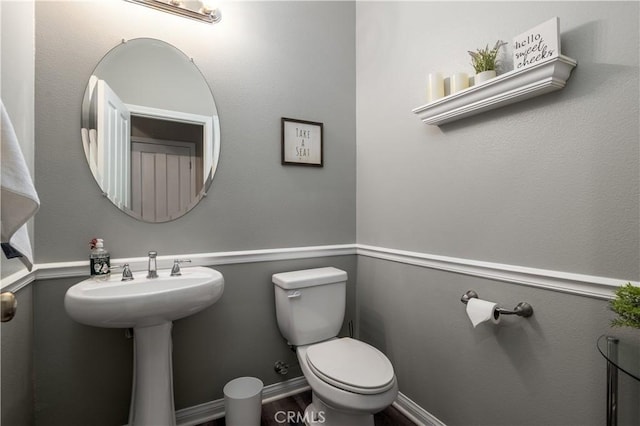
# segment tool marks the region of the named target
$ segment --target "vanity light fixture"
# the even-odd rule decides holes
[[[127,0],[127,1],[147,6],[159,10],[181,16],[210,23],[218,23],[221,19],[221,11],[217,8],[213,8],[206,4],[206,1],[174,0]]]

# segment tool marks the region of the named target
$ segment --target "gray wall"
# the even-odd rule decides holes
[[[356,7],[357,73],[357,243],[429,254],[583,274],[639,281],[639,137],[638,4],[634,2],[494,2],[358,2]],[[360,336],[384,350],[394,363],[402,392],[448,425],[600,425],[605,423],[605,361],[595,349],[596,338],[604,332],[623,336],[628,330],[608,328],[611,315],[604,301],[362,257],[358,259],[358,320]],[[457,71],[472,72],[467,52],[500,39],[511,41],[512,37],[554,16],[560,16],[562,53],[579,61],[564,90],[440,127],[426,126],[410,110],[426,103],[426,73],[440,71],[447,75]],[[514,306],[520,300],[531,302],[536,312],[531,319],[507,318],[497,327],[482,325],[473,330],[459,299],[471,287],[486,299]],[[638,424],[638,384],[625,377],[620,424]]]
[[[271,277],[272,273],[331,265],[347,271],[349,276],[345,322],[341,335],[348,335],[347,322],[355,320],[355,282],[357,270],[355,255],[325,258],[216,266],[225,278],[225,289],[222,298],[211,307],[195,315],[175,322],[172,332],[173,346],[174,395],[177,410],[223,398],[223,387],[231,379],[242,376],[258,377],[267,385],[302,375],[295,356],[278,330],[275,313],[274,292]],[[39,426],[72,425],[82,426],[121,425],[127,422],[131,389],[133,350],[132,340],[126,339],[122,329],[104,329],[81,325],[71,320],[65,312],[63,303],[65,291],[79,279],[63,279],[40,281],[34,286],[36,399],[35,424]],[[286,377],[275,374],[273,367],[278,359],[289,363],[293,366]]]
[[[34,345],[34,325],[32,309],[32,300],[33,296],[32,287],[27,287],[15,293],[19,301],[17,314],[12,321],[4,323],[0,326],[1,344],[1,387],[0,391],[2,396],[0,423],[6,426],[33,425],[34,415],[33,405],[34,399],[34,365],[32,356]]]
[[[626,342],[638,342],[638,330],[611,329],[609,325],[612,315],[604,301],[488,280],[360,256],[358,260],[357,317],[360,338],[383,350],[393,363],[401,392],[449,426],[461,425],[598,426],[606,423],[606,361],[596,349],[596,341],[601,334],[617,335]],[[529,319],[503,316],[499,325],[480,324],[474,329],[467,317],[460,296],[470,289],[476,290],[482,298],[499,302],[510,309],[520,301],[530,302],[535,314]],[[640,419],[640,384],[620,372],[619,425],[635,426]]]
[[[210,26],[156,12],[127,2],[39,2],[36,6],[36,184],[43,206],[35,222],[37,263],[85,260],[89,238],[103,236],[114,257],[138,257],[153,248],[164,254],[174,254],[349,243],[356,242],[390,248],[638,281],[638,4],[629,2],[514,3],[328,2],[222,2],[223,23]],[[174,324],[176,407],[183,408],[220,398],[226,380],[250,373],[270,384],[280,380],[270,369],[275,359],[294,360],[276,329],[270,277],[273,272],[332,264],[350,272],[348,319],[357,319],[360,336],[385,351],[393,361],[403,393],[448,424],[604,424],[604,361],[595,349],[595,338],[605,332],[628,335],[619,329],[609,331],[607,302],[361,257],[341,257],[218,267],[228,280],[224,296],[214,307]],[[88,77],[103,54],[125,38],[156,37],[172,43],[196,61],[213,90],[221,120],[222,142],[220,168],[208,197],[188,215],[168,224],[143,224],[121,213],[101,195],[84,160],[79,134],[81,100]],[[21,382],[17,376],[6,382],[5,357],[26,375],[36,370],[36,425],[123,424],[127,417],[132,344],[117,330],[102,330],[75,324],[64,314],[62,295],[77,279],[43,280],[20,292],[29,306],[33,290],[34,320],[3,325],[3,384]],[[555,15],[561,18],[563,53],[580,61],[565,90],[439,128],[423,125],[410,110],[425,103],[425,73],[470,70],[466,51],[521,32]],[[325,167],[321,169],[279,166],[281,116],[321,121],[325,124]],[[471,328],[458,297],[472,287],[484,297],[508,304],[527,299],[537,311],[532,319],[507,318],[500,326]],[[622,375],[621,424],[638,424],[638,386]],[[3,420],[17,413],[17,424],[28,424],[30,389],[22,390],[20,411],[7,413],[3,394]],[[358,137],[356,214],[356,129]],[[35,339],[22,340],[32,327]],[[6,352],[19,341],[19,352]],[[9,325],[22,328],[5,334]]]
[[[151,248],[164,255],[353,243],[355,239],[355,11],[354,3],[278,2],[222,2],[223,22],[212,26],[154,11],[128,2],[37,2],[36,12],[36,185],[43,203],[36,220],[36,258],[38,263],[86,260],[88,252],[87,242],[93,237],[102,237],[113,258],[144,256]],[[139,223],[116,209],[106,198],[102,197],[85,161],[79,132],[82,95],[88,79],[103,54],[126,38],[155,37],[175,45],[195,61],[212,88],[221,122],[221,157],[214,183],[206,198],[186,216],[168,224]],[[191,318],[175,322],[173,331],[176,409],[183,408],[222,398],[222,388],[230,378],[253,374],[269,384],[283,380],[272,371],[275,360],[293,361],[295,357],[279,334],[275,320],[271,273],[333,264],[350,274],[348,320],[355,317],[356,256],[338,257],[215,267],[225,275],[226,285],[223,298],[211,308]],[[122,331],[85,327],[70,320],[64,311],[63,300],[65,290],[80,279],[40,280],[34,284],[36,401],[35,425],[125,424],[129,404],[132,354],[131,342],[125,339]],[[280,164],[280,121],[281,116],[324,122],[324,168],[285,167]],[[301,375],[294,367],[287,379]]]
[[[632,280],[640,276],[638,219],[639,213],[638,3],[634,2],[499,2],[495,3],[361,2],[357,4],[357,25],[358,243],[471,259]],[[439,127],[424,125],[411,110],[426,103],[426,73],[437,71],[449,74],[459,70],[472,73],[468,51],[502,39],[507,40],[554,16],[559,16],[562,35],[562,53],[579,61],[564,90]]]
[[[349,243],[355,242],[355,21],[355,7],[353,3],[279,2],[221,2],[223,22],[211,26],[126,2],[38,2],[36,5],[36,185],[43,203],[35,222],[37,263],[83,260],[88,256],[87,240],[101,236],[113,257],[138,257],[155,248],[161,255]],[[221,152],[218,170],[208,196],[189,214],[172,222],[159,225],[140,222],[122,213],[101,195],[85,161],[80,136],[81,101],[89,77],[102,56],[124,38],[151,37],[169,42],[193,58],[212,88],[220,117],[221,131]],[[300,118],[324,123],[325,165],[322,169],[280,165],[280,117]]]

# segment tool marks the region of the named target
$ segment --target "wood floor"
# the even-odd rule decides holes
[[[278,422],[275,418],[282,418],[275,415],[279,412],[299,412],[302,417],[306,406],[312,401],[311,391],[307,391],[302,393],[268,403],[262,406],[261,426],[303,426],[303,423],[286,423]],[[414,423],[407,418],[398,410],[395,407],[391,406],[374,416],[375,426],[414,426]],[[224,417],[197,426],[225,426]]]

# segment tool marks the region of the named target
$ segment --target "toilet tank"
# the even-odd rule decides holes
[[[347,272],[331,267],[326,267],[273,274],[272,279],[274,285],[277,322],[282,335],[293,345],[300,346],[322,341],[337,336],[342,326],[345,313]]]

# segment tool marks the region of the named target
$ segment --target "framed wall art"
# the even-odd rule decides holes
[[[282,127],[282,165],[295,165],[323,167],[323,123],[294,119],[282,117],[281,121]]]

